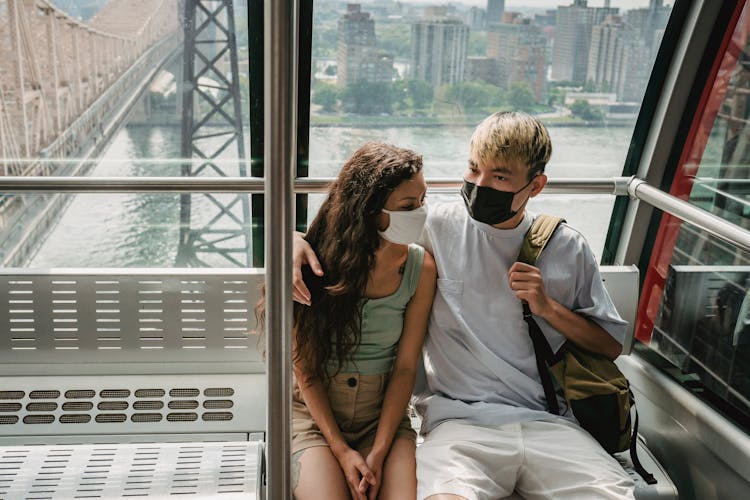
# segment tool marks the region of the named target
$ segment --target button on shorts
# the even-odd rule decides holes
[[[373,445],[389,377],[388,373],[373,375],[364,375],[357,373],[340,373],[329,380],[327,393],[334,416],[343,435],[349,445],[360,453],[370,449]],[[311,415],[302,398],[298,385],[295,380],[293,391],[292,414],[292,450],[293,454],[314,446],[329,446]],[[403,437],[416,442],[416,433],[412,427],[407,407],[393,439]]]

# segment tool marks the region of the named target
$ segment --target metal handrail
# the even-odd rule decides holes
[[[155,192],[172,193],[264,193],[264,179],[255,177],[187,177],[54,177],[9,176],[0,178],[0,193],[151,193]],[[745,251],[750,251],[750,232],[709,212],[660,190],[635,177],[612,177],[614,178],[550,179],[544,189],[544,194],[608,194],[635,198],[693,225]],[[302,193],[325,193],[333,178],[298,178],[294,181],[294,191]],[[455,192],[461,187],[461,180],[453,178],[427,178],[429,192]]]
[[[0,176],[0,192],[5,193],[151,193],[155,192],[174,193],[264,193],[264,179],[256,177],[82,177],[48,176]],[[544,192],[551,194],[605,194],[626,195],[629,177],[608,178],[550,179]],[[301,193],[325,193],[334,178],[296,178],[294,182],[294,191]],[[428,178],[427,183],[431,192],[456,192],[461,186],[461,180],[454,178]]]
[[[681,199],[664,192],[642,180],[634,177],[628,184],[628,194],[633,197],[695,226],[717,237],[746,251],[750,251],[750,231],[723,219],[707,211],[693,205]]]

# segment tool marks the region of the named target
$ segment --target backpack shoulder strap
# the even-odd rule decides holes
[[[549,410],[553,414],[559,414],[559,407],[553,382],[548,367],[554,364],[555,355],[537,323],[534,319],[528,303],[522,302],[524,320],[526,321],[534,349],[537,367],[541,380]],[[539,215],[534,220],[530,228],[525,235],[517,261],[533,265],[556,229],[563,220],[562,218],[546,215]]]
[[[562,218],[549,215],[539,215],[534,220],[531,227],[526,234],[520,250],[519,255],[517,260],[527,264],[534,265],[539,256],[554,232],[561,223],[566,221]]]

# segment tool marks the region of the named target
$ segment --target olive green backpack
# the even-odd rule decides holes
[[[560,414],[557,398],[556,388],[563,394],[580,425],[592,435],[609,454],[629,449],[634,468],[648,484],[656,483],[655,478],[644,470],[636,454],[637,428],[637,411],[635,415],[635,424],[631,425],[631,405],[635,404],[628,381],[613,362],[604,356],[587,351],[567,340],[555,354],[535,321],[528,304],[523,302],[524,319],[528,325],[536,356],[536,360],[550,413]],[[534,221],[526,235],[517,261],[533,265],[560,223],[565,222],[560,218],[541,214]]]

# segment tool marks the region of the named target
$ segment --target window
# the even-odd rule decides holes
[[[667,361],[678,378],[733,415],[750,415],[750,261],[749,254],[673,217],[665,215],[662,219],[652,252],[643,290],[636,336]],[[714,63],[714,70],[704,91],[703,105],[696,115],[672,183],[671,193],[741,227],[750,227],[750,150],[748,144],[750,140],[748,86],[750,79],[750,10],[746,4],[734,15],[723,46]]]
[[[336,2],[316,2],[313,15],[312,78],[309,167],[311,177],[334,177],[349,155],[365,141],[384,141],[413,149],[424,156],[425,176],[459,178],[467,162],[469,137],[475,125],[488,114],[500,110],[521,110],[540,116],[550,131],[554,151],[546,172],[550,177],[603,178],[621,175],[640,105],[671,8],[661,2],[613,2],[609,8],[591,0],[588,8],[568,2],[547,2],[547,7],[506,6],[505,12],[494,12],[491,18],[473,2],[457,2],[437,7],[418,2],[343,4]],[[597,255],[601,255],[615,197],[606,195],[543,195],[530,204],[532,211],[559,214],[585,234]]]
[[[0,12],[3,41],[0,45],[0,107],[0,175],[84,175],[129,177],[162,176],[249,175],[249,81],[248,2],[227,0],[141,1],[137,10],[129,0],[53,0],[49,6],[30,2],[8,2]],[[3,195],[0,199],[0,262],[7,267],[117,267],[248,266],[251,242],[249,196],[209,194],[155,194]]]

